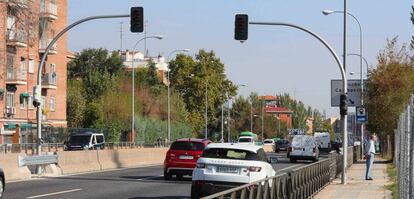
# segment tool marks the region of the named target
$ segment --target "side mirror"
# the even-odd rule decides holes
[[[271,164],[275,164],[279,162],[278,161],[277,157],[270,157],[269,160],[270,165]]]

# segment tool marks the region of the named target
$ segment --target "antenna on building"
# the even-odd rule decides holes
[[[120,24],[120,52],[124,51],[123,50],[123,22],[119,22]]]

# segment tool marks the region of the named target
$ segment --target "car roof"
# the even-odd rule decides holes
[[[207,146],[206,149],[215,148],[219,148],[236,149],[245,150],[253,152],[256,152],[261,148],[263,147],[259,146],[247,144],[231,143],[230,143],[212,143]]]
[[[189,138],[188,138],[179,138],[181,139],[177,139],[176,141],[183,142],[201,142],[199,143],[211,142],[210,140],[206,139]]]

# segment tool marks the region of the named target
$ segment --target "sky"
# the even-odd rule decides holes
[[[330,52],[319,41],[305,33],[292,28],[277,26],[249,26],[249,38],[244,44],[234,40],[234,14],[245,13],[249,15],[249,20],[259,22],[283,22],[296,24],[307,28],[323,37],[334,49],[340,57],[343,53],[343,15],[339,14],[323,15],[321,11],[326,9],[342,11],[344,0],[182,0],[68,0],[68,24],[82,18],[97,15],[108,15],[129,14],[130,7],[139,6],[144,7],[144,15],[147,22],[147,35],[164,35],[164,40],[147,40],[147,48],[151,56],[162,55],[167,56],[172,50],[190,48],[189,55],[195,55],[199,49],[213,50],[225,65],[227,77],[236,84],[247,84],[239,89],[240,95],[246,95],[253,91],[268,95],[286,93],[321,111],[325,110],[328,116],[339,116],[338,107],[331,107],[330,79],[341,79],[339,68]],[[347,0],[348,11],[359,19],[363,30],[363,54],[372,68],[377,64],[376,57],[386,44],[386,40],[398,36],[400,43],[408,43],[414,30],[410,20],[410,9],[413,2],[409,0]],[[145,35],[141,33],[129,33],[129,18],[90,21],[81,25],[69,32],[69,51],[78,52],[86,48],[106,48],[110,50],[118,50],[121,46],[120,32],[122,23],[123,38],[122,43],[123,49],[132,49],[134,43]],[[359,53],[359,29],[354,19],[347,18],[347,53]],[[347,72],[359,72],[359,57],[349,55],[346,68]],[[359,75],[348,75],[348,79],[358,79]],[[142,51],[145,45],[141,44],[137,47]]]

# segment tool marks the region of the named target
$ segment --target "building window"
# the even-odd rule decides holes
[[[42,109],[46,107],[45,104],[46,100],[46,96],[42,96],[41,99],[41,107]]]
[[[14,107],[14,105],[15,93],[7,92],[6,97],[6,106],[9,107]]]
[[[29,109],[33,109],[33,100],[34,98],[31,94],[28,99],[28,107]]]
[[[34,71],[35,63],[33,59],[30,59],[29,62],[29,73],[34,73],[35,69]]]
[[[20,102],[20,109],[25,109],[25,104],[27,104],[27,100],[28,101],[26,97],[20,97],[22,98]]]
[[[50,100],[50,111],[54,112],[55,110],[55,97],[51,97]]]

